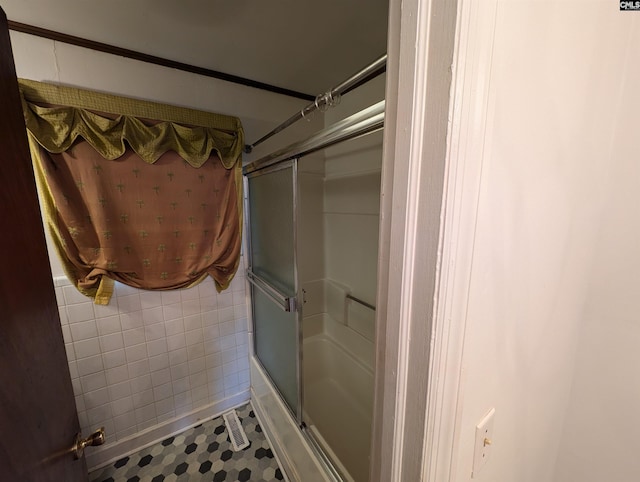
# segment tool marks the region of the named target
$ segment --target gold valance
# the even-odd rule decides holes
[[[174,151],[194,167],[200,167],[214,152],[229,170],[240,158],[243,146],[243,131],[238,118],[154,103],[32,81],[19,80],[24,102],[23,106],[27,128],[41,146],[50,153],[60,153],[69,149],[78,138],[83,138],[106,159],[113,160],[123,155],[126,149],[125,141],[145,162],[152,163],[168,151]]]

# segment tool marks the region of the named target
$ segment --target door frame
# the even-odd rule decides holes
[[[469,0],[390,0],[386,124],[384,144],[378,300],[376,394],[372,455],[372,481],[420,480],[427,482],[455,481],[458,432],[464,395],[463,358],[467,306],[483,162],[488,156],[489,146],[485,144],[490,93],[490,70],[498,0],[473,1]]]

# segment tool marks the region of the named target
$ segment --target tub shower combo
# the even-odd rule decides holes
[[[307,482],[341,480],[361,482],[368,480],[373,402],[376,273],[377,269],[382,135],[385,105],[382,101],[357,113],[310,137],[245,166],[246,206],[249,264],[247,275],[251,288],[254,351],[251,366],[252,401],[283,468],[295,479]],[[341,85],[342,92],[384,65],[385,56]],[[334,88],[323,99],[333,96]]]

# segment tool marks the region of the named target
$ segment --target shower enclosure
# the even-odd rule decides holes
[[[247,209],[250,265],[247,278],[251,284],[255,364],[288,412],[288,416],[274,415],[274,400],[262,404],[261,390],[253,380],[255,402],[266,420],[267,433],[283,442],[275,441],[274,446],[284,445],[280,458],[295,458],[296,448],[290,448],[290,441],[298,437],[321,469],[327,469],[323,480],[368,481],[373,397],[375,303],[379,215],[382,126],[384,106],[381,102],[310,138],[245,167],[248,194]],[[291,460],[283,464],[295,473],[298,462]],[[283,417],[296,424],[283,429]],[[310,476],[297,475],[304,481]]]

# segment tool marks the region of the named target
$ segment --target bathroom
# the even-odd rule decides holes
[[[549,4],[487,1],[476,7],[458,1],[459,34],[453,72],[452,130],[449,143],[433,143],[413,149],[434,149],[433,179],[411,163],[413,137],[384,146],[386,163],[395,154],[395,179],[381,177],[382,189],[409,206],[406,222],[381,218],[381,259],[398,270],[380,268],[375,300],[368,291],[356,297],[376,306],[377,318],[397,318],[386,332],[386,345],[377,346],[378,376],[382,377],[396,357],[402,380],[388,394],[378,378],[373,433],[373,480],[468,480],[472,471],[475,426],[492,406],[496,410],[492,452],[486,466],[474,478],[482,480],[554,481],[635,480],[639,468],[634,463],[634,402],[637,397],[633,343],[638,333],[630,313],[635,313],[638,264],[634,181],[639,179],[624,126],[635,125],[638,99],[632,88],[638,69],[630,60],[637,53],[638,23],[632,12],[611,11],[606,2]],[[248,141],[255,140],[305,105],[306,101],[269,94],[13,31],[12,40],[18,76],[241,116]],[[241,327],[246,315],[247,279],[241,275],[229,291],[216,296],[198,294],[198,299],[223,319],[225,344],[233,344],[235,359],[229,360],[220,390],[205,396],[248,401],[252,368],[247,358],[251,345]],[[375,91],[346,94],[340,106],[280,134],[282,145],[298,140],[346,115],[380,99],[380,84],[366,84]],[[177,406],[194,410],[204,391],[192,388],[165,413],[133,413],[129,428],[111,412],[111,431],[126,440],[139,431],[148,431],[164,417],[175,418]],[[147,309],[180,309],[184,320],[194,301],[172,293],[153,299],[123,288],[115,294],[124,315]],[[300,278],[311,302],[314,289],[327,293],[326,275]],[[399,78],[392,69],[391,87],[407,97],[417,79]],[[396,118],[424,129],[400,97]],[[441,222],[445,244],[441,245],[444,271],[437,271],[429,246],[439,246]],[[96,332],[112,336],[109,313],[95,320]],[[12,2],[1,3],[10,19],[37,24],[34,13],[11,17]],[[300,161],[300,182],[313,182],[314,170]],[[412,42],[390,36],[390,55]],[[444,119],[431,112],[426,117],[446,129],[449,108],[446,104]],[[82,418],[89,425],[101,407],[84,407]],[[416,293],[439,293],[401,300],[400,294],[413,285]],[[75,323],[87,323],[81,307],[73,310]],[[383,424],[400,414],[397,432]],[[393,1],[391,24],[403,18]],[[53,267],[59,291],[70,291]],[[429,86],[446,97],[451,86]],[[437,158],[447,158],[447,177]],[[419,319],[432,319],[432,326],[420,326]],[[589,420],[602,420],[589,432]],[[453,42],[443,34],[445,43],[454,52]],[[383,443],[382,433],[396,442]],[[395,70],[406,61],[396,58]],[[250,157],[256,161],[267,149]],[[365,65],[351,65],[350,73]],[[380,460],[390,450],[389,462]]]

